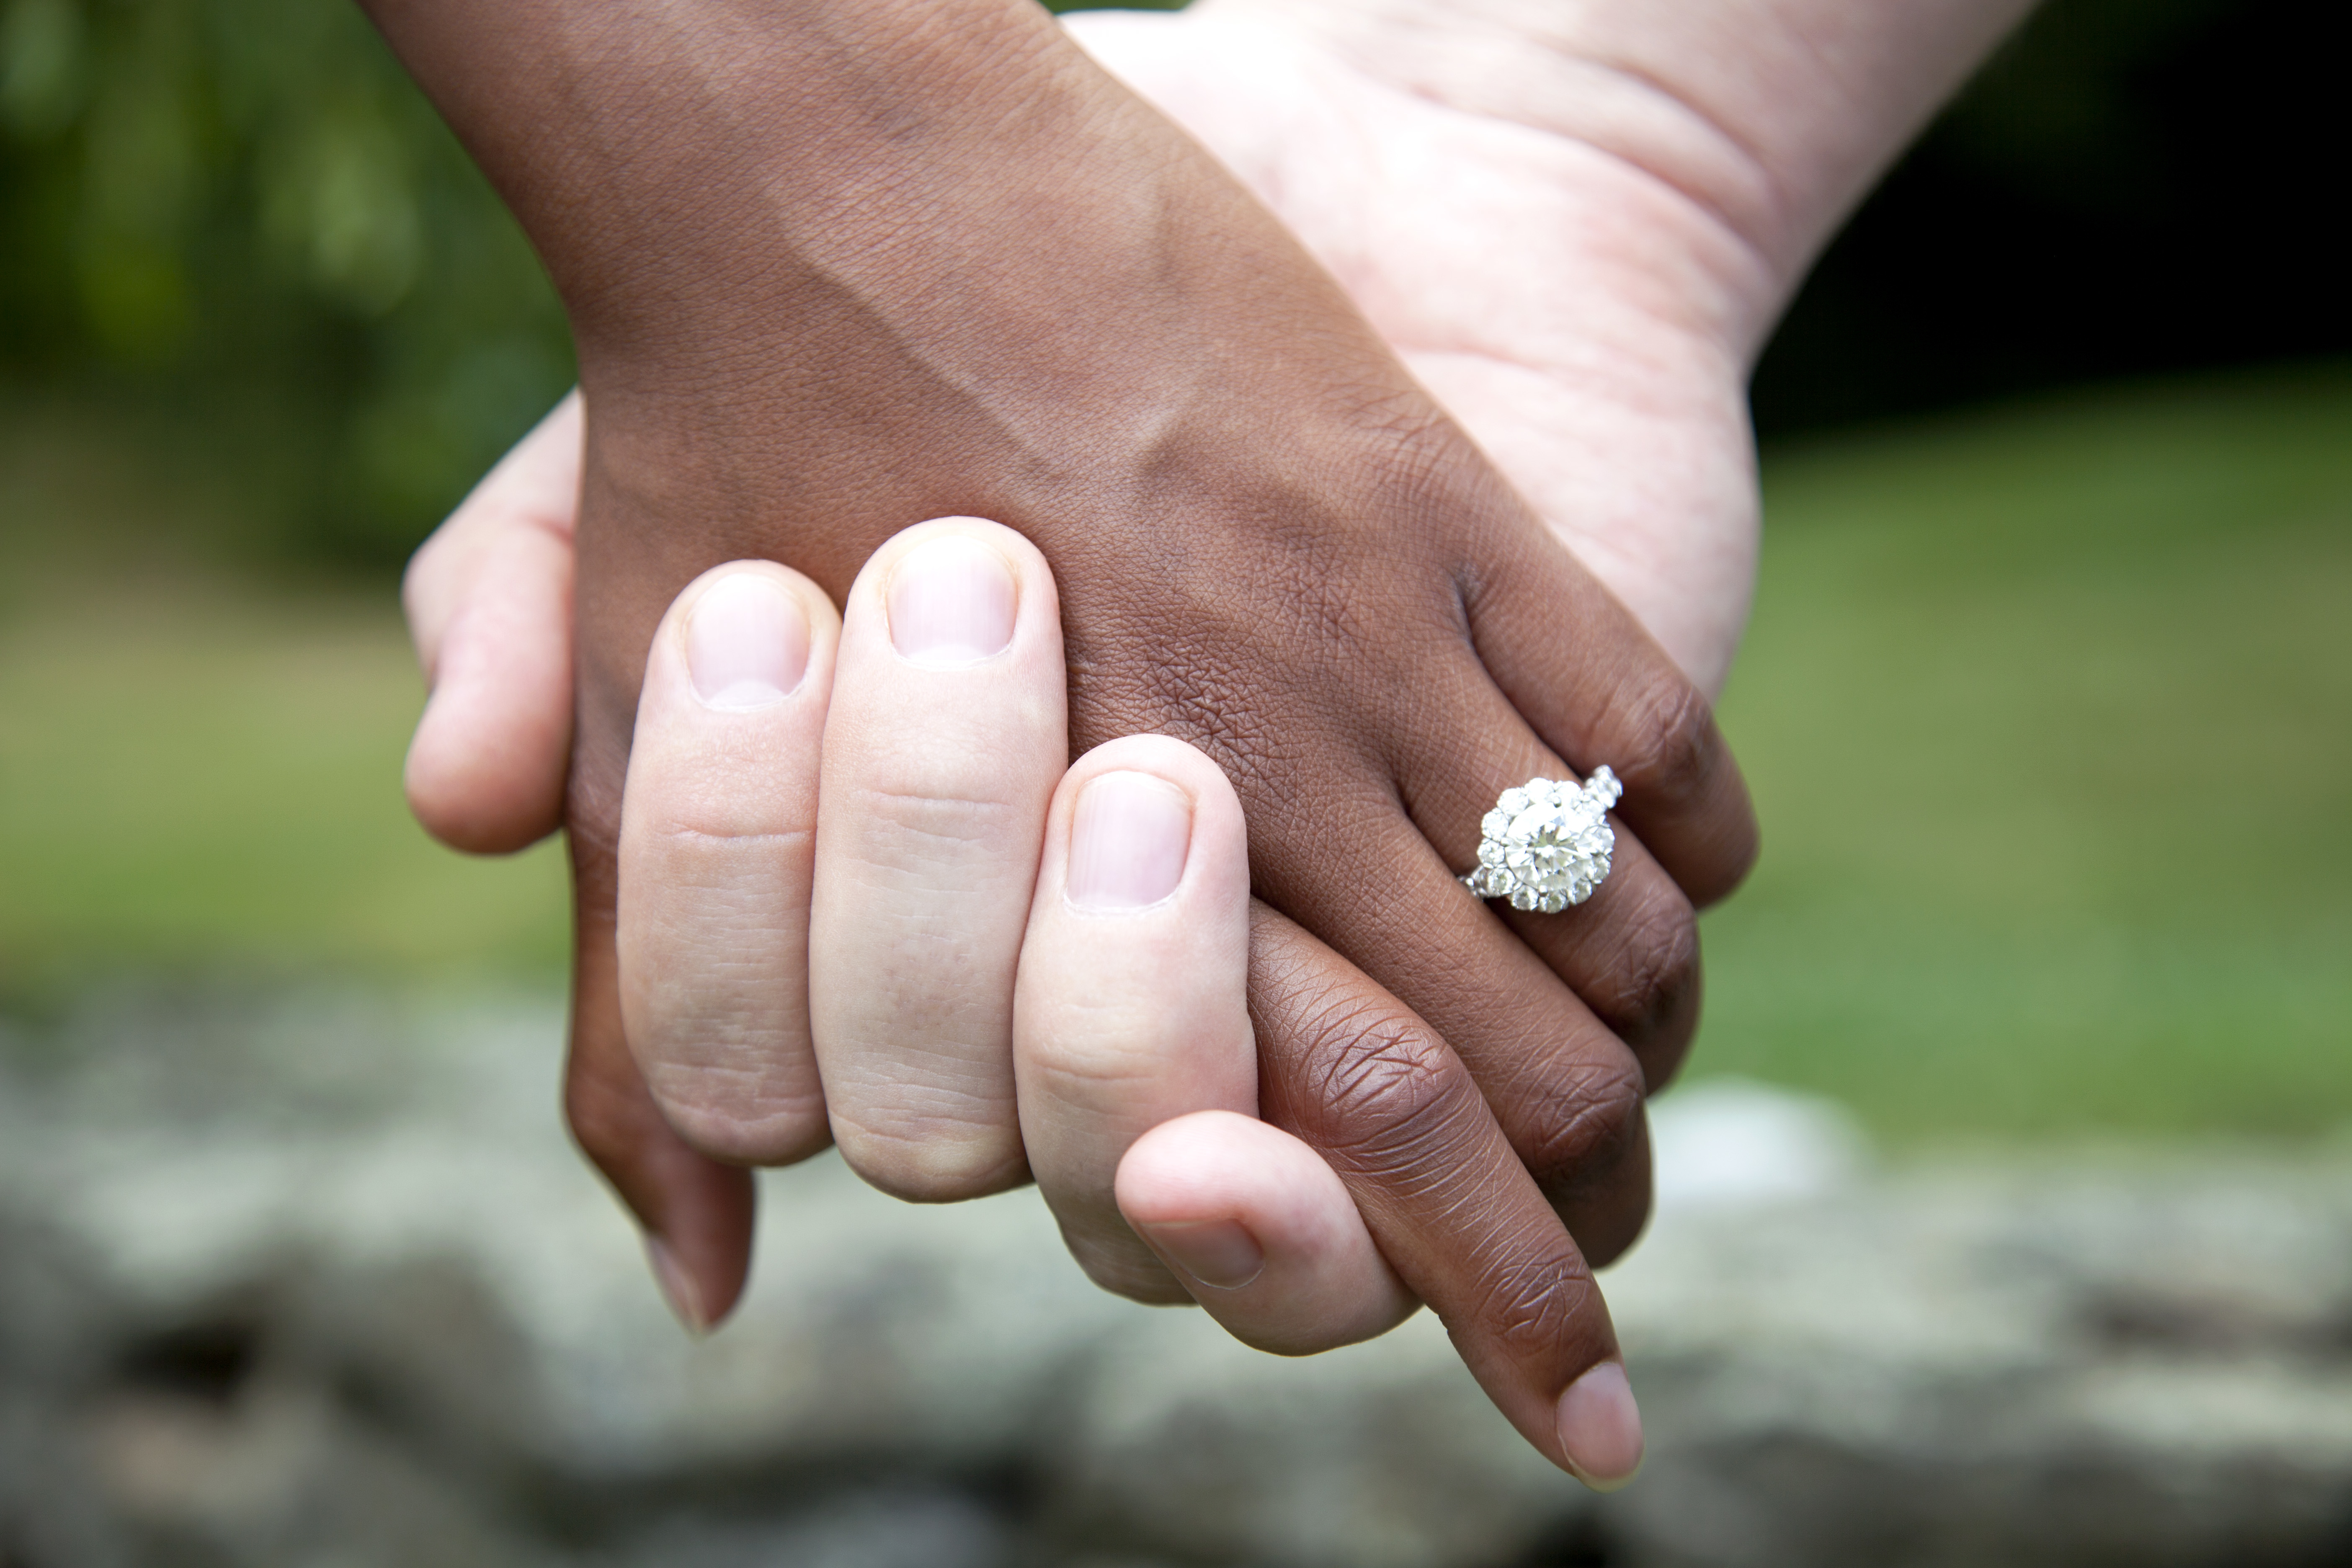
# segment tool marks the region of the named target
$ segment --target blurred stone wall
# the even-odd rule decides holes
[[[1595,1500],[1528,1452],[1482,1398],[1426,1314],[1375,1344],[1297,1362],[1242,1350],[1196,1312],[1139,1308],[1095,1292],[1066,1258],[1034,1193],[947,1208],[909,1208],[865,1189],[829,1156],[767,1184],[755,1287],[736,1321],[696,1345],[667,1319],[624,1219],[557,1131],[551,1092],[561,1014],[539,1002],[437,1007],[326,994],[272,1002],[126,994],[5,1043],[0,1100],[0,1561],[10,1567],[643,1564],[677,1568],[1506,1567],[1509,1565],[2315,1564],[2352,1560],[2352,1157],[2010,1162],[1874,1175],[1834,1111],[1755,1088],[1702,1084],[1661,1108],[1662,1212],[1652,1237],[1606,1280],[1653,1434],[1650,1467],[1628,1491]]]

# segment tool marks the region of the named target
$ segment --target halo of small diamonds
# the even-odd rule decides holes
[[[1517,909],[1554,913],[1587,900],[1610,874],[1615,835],[1605,815],[1622,796],[1622,785],[1609,767],[1600,766],[1583,785],[1539,778],[1505,791],[1483,820],[1477,868],[1461,880],[1481,899],[1506,899]]]

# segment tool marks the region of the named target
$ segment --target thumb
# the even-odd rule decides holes
[[[571,733],[572,675],[571,607],[583,425],[582,404],[575,391],[505,457],[414,556],[404,581],[404,604],[430,694],[408,753],[404,780],[411,809],[430,834],[453,847],[475,853],[511,852],[549,835],[560,823]]]

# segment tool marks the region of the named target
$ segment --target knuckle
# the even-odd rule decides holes
[[[1549,1250],[1542,1257],[1517,1258],[1495,1270],[1486,1281],[1483,1296],[1489,1331],[1516,1359],[1533,1360],[1549,1354],[1571,1337],[1575,1325],[1593,1312],[1599,1291],[1591,1275],[1570,1256]]]
[[[1645,1086],[1638,1063],[1620,1053],[1623,1059],[1583,1063],[1557,1080],[1542,1085],[1534,1097],[1536,1114],[1520,1153],[1539,1184],[1550,1190],[1563,1185],[1583,1185],[1614,1169],[1640,1142]]]
[[[862,857],[884,864],[959,858],[971,850],[997,843],[1022,819],[1013,803],[982,793],[963,793],[933,782],[908,779],[868,786],[856,792],[854,808],[861,826],[854,845]]]
[[[1078,1042],[1066,1037],[1035,1044],[1022,1063],[1024,1092],[1034,1089],[1041,1102],[1105,1112],[1148,1103],[1169,1079],[1167,1057],[1149,1047],[1158,1043],[1146,1037],[1131,1035],[1128,1038]]]
[[[685,1142],[708,1157],[728,1163],[751,1166],[793,1165],[823,1151],[830,1142],[829,1126],[822,1098],[761,1096],[750,1103],[738,1102],[722,1085],[695,1083],[688,1086],[664,1085],[656,1087],[656,1100],[667,1121]]]
[[[1466,1080],[1451,1053],[1420,1020],[1393,1007],[1361,1005],[1328,1009],[1317,1017],[1307,1048],[1313,1067],[1308,1087],[1324,1149],[1370,1173],[1396,1174],[1419,1170],[1451,1169],[1450,1162],[1432,1161],[1433,1151],[1462,1137],[1461,1112]]]
[[[1704,696],[1679,674],[1661,672],[1646,679],[1622,699],[1615,741],[1620,757],[1609,759],[1629,792],[1678,802],[1696,797],[1706,782],[1716,752],[1713,710]]]
[[[936,1129],[905,1131],[856,1125],[836,1118],[832,1130],[845,1163],[866,1184],[904,1202],[946,1204],[986,1196],[1021,1184],[1028,1179],[1027,1164],[1016,1131],[990,1126],[961,1126],[950,1136]]]
[[[1622,917],[1622,934],[1612,962],[1585,988],[1587,1003],[1622,1038],[1637,1047],[1662,1037],[1685,1014],[1699,983],[1700,948],[1696,917],[1688,900],[1675,893],[1663,891]]]

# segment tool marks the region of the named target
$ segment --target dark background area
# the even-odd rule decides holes
[[[2352,8],[2306,0],[2053,0],[1996,58],[1902,162],[1825,255],[1766,353],[1753,384],[1757,426],[1765,438],[2067,384],[2342,353],[2352,347],[2352,310],[2343,237],[2346,62],[2352,58]]]
[[[251,501],[241,509],[242,547],[264,558],[376,568],[400,561],[481,470],[562,392],[572,374],[564,325],[534,261],[492,196],[352,6],[332,0],[6,0],[0,11],[0,397],[90,400],[142,426],[150,447],[236,454]],[[2305,0],[2053,0],[1932,129],[1829,252],[1766,356],[1756,381],[1757,420],[1766,440],[2065,384],[2342,353],[2352,346],[2342,251],[2327,214],[2339,203],[2341,73],[2352,36],[2346,8]]]

